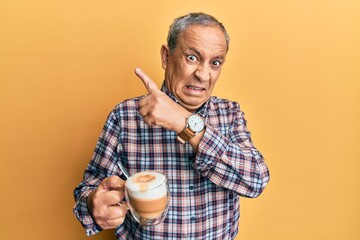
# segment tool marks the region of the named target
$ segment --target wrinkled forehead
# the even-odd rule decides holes
[[[199,51],[210,52],[216,53],[218,55],[226,55],[227,50],[227,46],[225,37],[221,28],[215,24],[210,25],[193,25],[189,27],[180,33],[177,40],[177,47],[184,49],[185,48],[190,48],[195,49]]]

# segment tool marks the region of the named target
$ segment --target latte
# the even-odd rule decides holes
[[[152,171],[146,171],[144,172],[136,173],[127,179],[125,186],[127,191],[131,206],[133,210],[140,218],[145,219],[153,219],[158,217],[162,215],[166,208],[167,204],[167,190],[166,177],[162,174],[158,172]]]

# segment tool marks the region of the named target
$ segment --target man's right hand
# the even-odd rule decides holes
[[[90,194],[87,201],[88,208],[92,216],[97,224],[103,229],[112,229],[123,223],[125,217],[128,210],[126,202],[121,202],[124,197],[124,188],[125,182],[117,176],[110,176],[112,177],[105,178],[100,184],[97,189]],[[119,205],[120,201],[122,206]]]
[[[142,69],[136,68],[135,71],[136,75],[140,78],[149,93],[139,101],[139,113],[143,118],[145,123],[150,126],[154,126],[156,125],[169,130],[175,131],[176,133],[180,133],[185,128],[186,122],[186,118],[192,114],[183,107],[172,100],[163,92],[159,90],[156,84]]]

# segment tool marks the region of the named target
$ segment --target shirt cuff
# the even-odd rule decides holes
[[[195,161],[193,165],[194,169],[202,173],[203,176],[207,176],[210,170],[217,165],[217,163],[222,157],[225,152],[228,145],[229,140],[212,127],[210,125],[206,125],[205,132],[199,144],[198,150]]]
[[[89,236],[93,235],[101,231],[102,230],[100,226],[98,226],[91,216],[87,206],[87,199],[92,190],[87,190],[80,196],[73,209],[73,212],[84,228],[86,232],[86,235]]]

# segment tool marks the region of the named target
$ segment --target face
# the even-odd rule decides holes
[[[164,44],[161,49],[162,65],[165,70],[165,84],[170,91],[178,100],[183,107],[192,112],[202,106],[210,97],[216,82],[221,73],[222,65],[224,64],[227,48],[224,34],[219,26],[215,25],[208,26],[192,25],[178,35],[176,47],[173,52]]]

